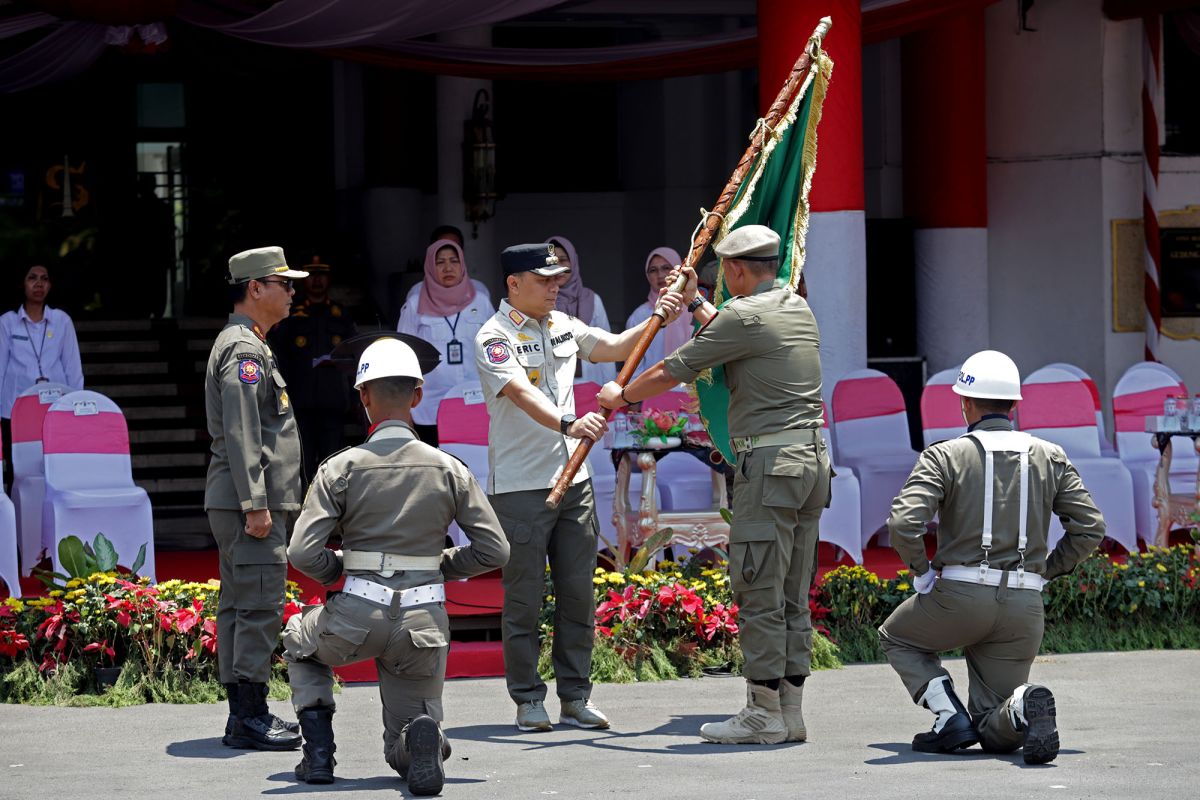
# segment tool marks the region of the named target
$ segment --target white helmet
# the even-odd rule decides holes
[[[1007,355],[995,350],[985,350],[974,354],[964,362],[952,391],[962,396],[987,399],[1014,400],[1022,400],[1019,373],[1017,366]]]
[[[361,355],[353,388],[357,389],[369,381],[386,377],[408,377],[415,378],[419,387],[424,383],[417,356],[411,347],[398,339],[390,338],[381,338],[368,346]]]

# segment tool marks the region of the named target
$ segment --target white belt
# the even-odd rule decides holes
[[[428,584],[404,590],[393,590],[375,582],[354,576],[347,576],[342,591],[347,593],[387,607],[407,607],[445,601],[445,590],[443,584]]]
[[[441,556],[414,556],[368,551],[344,550],[342,556],[344,569],[349,570],[367,571],[383,573],[388,577],[396,571],[440,571]]]
[[[985,570],[978,567],[962,566],[944,566],[941,571],[941,579],[992,586],[1000,586],[1003,574],[1009,574],[1007,588],[1042,591],[1043,587],[1047,581],[1040,575],[1022,571],[1001,570],[989,568]]]

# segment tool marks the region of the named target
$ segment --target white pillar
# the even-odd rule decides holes
[[[927,359],[929,374],[960,365],[969,355],[989,347],[987,228],[919,228],[914,233],[918,346]]]
[[[829,402],[836,382],[847,373],[866,366],[867,354],[865,214],[862,210],[811,212],[804,273],[808,289],[809,301],[819,326],[824,398]]]
[[[462,228],[465,238],[464,249],[469,272],[473,278],[483,281],[497,300],[500,284],[499,251],[508,244],[495,242],[495,222],[490,220],[479,224],[477,236],[472,237],[472,224],[466,219],[463,198],[463,123],[471,117],[475,95],[481,88],[492,94],[492,82],[488,80],[442,76],[437,76],[436,83],[437,158],[438,193],[437,198],[437,216],[432,225],[449,224]],[[480,26],[439,34],[438,41],[458,45],[491,46],[491,26]],[[503,170],[501,153],[498,159],[498,169]],[[504,213],[499,206],[496,213]]]

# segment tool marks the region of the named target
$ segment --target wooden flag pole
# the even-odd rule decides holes
[[[752,169],[768,137],[784,116],[795,94],[803,84],[822,43],[832,25],[831,17],[824,17],[819,22],[808,42],[804,52],[796,61],[788,77],[764,118],[760,121],[751,137],[751,142],[729,178],[712,211],[707,212],[693,240],[683,266],[695,268],[710,242],[719,229],[725,214],[731,206],[743,182]],[[658,305],[616,379],[616,383],[622,387],[626,386],[643,359],[649,346],[665,323],[666,312]],[[547,508],[556,509],[595,442],[585,437],[578,444],[545,503]],[[683,291],[686,279],[682,273],[670,287],[670,291]],[[602,409],[606,421],[614,413],[609,409]]]

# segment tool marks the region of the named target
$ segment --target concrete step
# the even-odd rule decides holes
[[[95,384],[87,387],[111,398],[175,397],[181,393],[179,385],[174,383],[154,383],[150,384]]]
[[[206,453],[174,452],[170,453],[138,454],[131,457],[132,466],[133,470],[147,469],[190,468],[203,468],[206,464],[207,458]]]
[[[227,317],[189,317],[178,320],[178,329],[184,331],[192,331],[207,330],[218,331],[224,327],[227,321]]]
[[[83,364],[83,371],[86,379],[94,376],[151,375],[166,375],[169,371],[168,362],[162,361],[131,362],[127,361],[103,362],[90,362],[85,360]],[[205,366],[201,365],[201,375]]]
[[[187,410],[184,406],[176,405],[159,405],[155,406],[130,406],[121,408],[128,420],[155,420],[182,419],[187,417]]]
[[[206,487],[206,478],[172,478],[135,480],[135,483],[152,495],[164,492],[203,492]]]
[[[155,321],[148,319],[126,320],[81,320],[75,319],[73,323],[77,333],[103,333],[114,332],[151,331],[155,325]]]
[[[204,431],[191,428],[167,428],[163,429],[129,430],[131,444],[166,442],[193,442],[202,440],[207,437]]]
[[[80,355],[99,354],[155,353],[162,349],[159,341],[152,339],[133,341],[119,341],[109,340],[83,341],[79,343]]]

